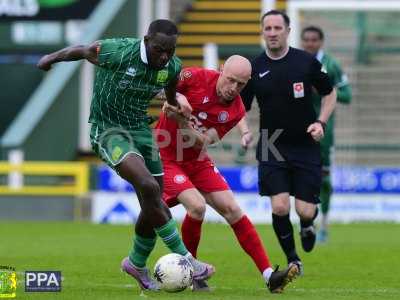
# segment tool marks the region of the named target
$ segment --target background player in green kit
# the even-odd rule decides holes
[[[322,48],[324,40],[324,32],[318,27],[314,26],[310,26],[303,29],[301,34],[302,44],[304,50],[314,55],[321,62],[323,70],[327,73],[331,81],[332,85],[336,87],[337,97],[337,101],[344,104],[350,103],[352,95],[351,94],[351,88],[349,84],[347,76],[343,72],[339,63],[331,56],[323,51]],[[331,193],[332,195],[332,188],[330,174],[330,170],[332,155],[334,144],[334,128],[335,126],[334,115],[333,113],[326,125],[324,133],[324,138],[320,141],[321,147],[321,153],[323,169],[323,179],[320,196],[322,215],[321,226],[316,239],[320,242],[325,242],[327,238],[328,215]],[[317,113],[319,113],[321,106],[321,98],[318,94],[314,93],[313,98],[314,106]]]
[[[149,102],[155,95],[164,90],[169,104],[177,106],[176,91],[175,87],[181,68],[181,61],[174,55],[177,37],[177,26],[169,20],[156,20],[150,24],[147,34],[143,39],[123,38],[100,40],[86,46],[71,46],[42,57],[38,63],[38,67],[47,71],[56,62],[86,59],[96,66],[93,96],[89,121],[92,125],[90,137],[93,149],[100,158],[117,171],[119,175],[133,185],[139,199],[141,210],[136,223],[133,247],[128,257],[122,259],[121,268],[136,279],[142,289],[158,290],[158,286],[150,276],[146,264],[147,259],[155,245],[157,234],[171,251],[186,256],[194,267],[194,278],[207,279],[215,272],[213,266],[198,261],[188,252],[179,235],[174,221],[168,208],[161,199],[163,184],[162,176],[163,172],[158,150],[147,122],[147,110]],[[180,103],[180,112],[189,117],[191,109],[188,103]]]

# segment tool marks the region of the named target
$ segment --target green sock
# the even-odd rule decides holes
[[[181,255],[185,255],[189,252],[188,251],[183,242],[178,232],[176,223],[174,219],[170,219],[167,223],[160,227],[155,229],[156,232],[161,238],[169,249],[174,253],[177,253]]]
[[[321,204],[321,210],[324,215],[325,215],[328,213],[330,204],[330,197],[332,192],[332,188],[330,180],[330,176],[324,176],[323,179],[322,183],[320,196]]]
[[[144,238],[136,234],[133,241],[134,244],[131,251],[130,250],[129,257],[130,261],[137,267],[141,268],[145,267],[146,263],[146,262],[156,243],[156,237],[152,238]]]

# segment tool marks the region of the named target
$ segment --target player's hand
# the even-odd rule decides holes
[[[243,149],[247,150],[250,145],[251,144],[253,140],[253,136],[251,132],[249,131],[248,131],[244,133],[241,138],[241,145]]]
[[[168,118],[174,119],[178,124],[184,122],[188,122],[189,118],[185,117],[180,111],[180,108],[171,105],[166,102],[165,102],[163,106],[162,111],[166,114]]]
[[[184,95],[178,93],[176,98],[179,105],[179,112],[185,116],[186,118],[190,118],[190,116],[192,112],[192,108],[187,99]]]
[[[315,122],[310,125],[307,130],[307,133],[310,133],[313,139],[318,142],[324,137],[324,130],[321,123]]]
[[[37,64],[37,67],[45,71],[49,71],[50,70],[52,65],[49,55],[46,55],[42,57]]]
[[[167,102],[165,101],[162,108],[162,111],[167,114],[170,113],[179,113],[179,108],[175,106],[171,105]]]

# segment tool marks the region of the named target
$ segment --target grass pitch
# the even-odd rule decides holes
[[[194,293],[189,290],[175,294],[149,292],[141,293],[135,281],[119,271],[120,260],[127,255],[131,242],[132,227],[68,223],[31,223],[1,222],[0,227],[0,265],[14,266],[18,273],[17,299],[153,299],[202,299],[221,300],[252,299],[322,299],[326,300],[337,299],[365,300],[370,299],[400,299],[400,225],[391,223],[383,224],[369,223],[331,226],[330,241],[326,244],[317,246],[311,254],[302,253],[298,237],[296,242],[305,267],[305,276],[298,279],[287,287],[284,294],[277,295],[268,293],[261,277],[249,257],[242,251],[229,227],[221,224],[205,224],[199,254],[200,258],[215,265],[218,273],[209,281],[214,290],[212,293]],[[61,293],[24,293],[24,270],[60,270],[63,277]],[[258,226],[257,229],[263,239],[269,255],[274,264],[285,265],[285,261],[272,230],[272,226]],[[151,269],[158,257],[168,252],[159,239],[149,262]]]

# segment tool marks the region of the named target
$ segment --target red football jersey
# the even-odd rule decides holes
[[[217,132],[220,139],[236,125],[245,115],[245,108],[239,95],[228,105],[220,103],[217,95],[216,88],[219,72],[196,67],[182,69],[176,91],[185,95],[193,109],[190,121],[193,127],[197,130],[203,133],[213,127]],[[183,141],[181,134],[177,142],[177,135],[178,125],[173,119],[169,119],[163,112],[156,126],[156,139],[160,148],[160,152],[163,159],[174,160],[188,160],[198,158],[201,154],[201,149],[191,147],[192,141]],[[170,137],[167,137],[168,132]]]

